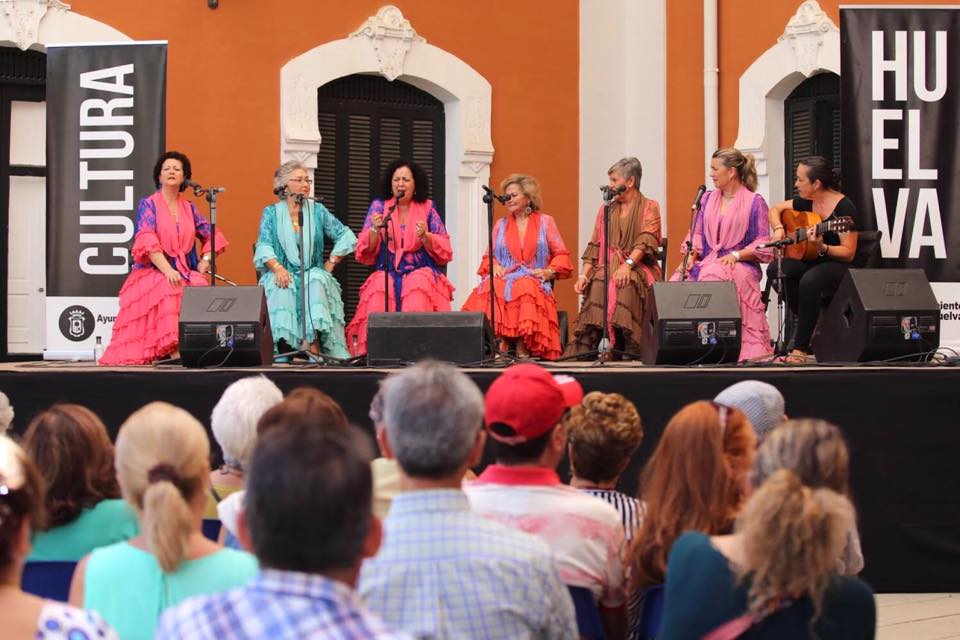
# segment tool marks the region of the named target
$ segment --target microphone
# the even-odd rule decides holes
[[[513,196],[505,194],[504,194],[502,195],[498,195],[494,197],[502,204],[505,204],[511,200]]]
[[[701,184],[698,189],[691,208],[692,211],[695,211],[699,208],[702,196],[706,193],[706,189],[705,185]]]
[[[284,198],[288,195],[288,188],[284,185],[273,188],[273,192],[277,197]]]
[[[618,187],[610,187],[606,185],[603,185],[599,187],[601,191],[605,200],[611,200],[615,197],[625,192],[627,188],[624,184]]]
[[[794,236],[790,236],[778,241],[774,241],[758,246],[758,248],[765,248],[780,247],[794,244],[798,242],[798,241]]]
[[[394,202],[385,216],[384,215],[383,222],[385,223],[390,220],[392,215],[398,206],[399,202],[405,195],[405,190],[402,189],[397,192]]]
[[[185,189],[192,189],[195,196],[199,196],[203,194],[205,190],[202,186],[195,182],[188,179],[183,182]]]

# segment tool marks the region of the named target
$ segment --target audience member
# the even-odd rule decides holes
[[[847,447],[839,428],[823,420],[801,419],[789,421],[773,430],[767,440],[759,447],[751,479],[754,487],[760,486],[767,478],[780,469],[788,469],[798,476],[804,485],[813,488],[826,488],[849,497],[849,455]],[[858,573],[865,567],[856,522],[852,521],[846,536],[847,540],[838,562],[837,572],[850,576]]]
[[[685,406],[672,417],[644,471],[641,481],[641,496],[645,506],[644,520],[629,549],[626,561],[631,577],[629,615],[631,627],[630,637],[635,637],[645,589],[663,582],[667,571],[667,558],[674,541],[685,531],[693,529],[710,535],[730,533],[745,497],[748,484],[747,476],[755,454],[755,437],[749,422],[739,410],[706,401],[698,401]]]
[[[15,415],[14,410],[6,394],[0,391],[0,435],[10,430]]]
[[[370,469],[371,449],[364,435],[349,424],[335,429],[321,415],[289,413],[262,433],[255,448],[244,495],[245,510],[238,523],[244,545],[254,549],[261,566],[260,573],[244,586],[223,593],[194,597],[163,615],[156,637],[179,639],[292,639],[395,638],[374,615],[368,612],[354,591],[362,560],[375,554],[383,538],[380,523],[371,512],[372,483]]]
[[[243,488],[244,477],[257,435],[256,428],[257,422],[267,410],[283,400],[283,393],[268,377],[261,375],[239,379],[228,386],[213,409],[211,416],[211,430],[222,451],[223,465],[211,473],[210,483],[211,487],[210,496],[204,518],[217,519],[217,504],[234,492]]]
[[[421,638],[576,638],[578,633],[571,596],[561,581],[548,546],[541,539],[474,514],[461,486],[465,471],[481,459],[486,438],[483,429],[483,396],[474,383],[454,366],[427,361],[388,378],[383,387],[383,453],[399,462],[401,492],[394,497],[385,525],[385,544],[377,556],[365,561],[358,590],[368,604],[390,624]]]
[[[784,397],[776,387],[771,384],[756,380],[744,380],[728,387],[722,391],[715,397],[714,401],[721,404],[738,409],[744,413],[751,423],[759,444],[771,430],[786,420]]]
[[[122,495],[135,509],[140,519],[142,534],[132,539],[95,550],[78,564],[71,587],[70,602],[100,612],[125,640],[153,637],[156,622],[162,610],[192,595],[218,591],[243,583],[256,572],[256,560],[248,554],[223,547],[205,538],[200,525],[207,498],[209,479],[209,442],[203,426],[185,410],[160,402],[153,402],[133,413],[120,428],[116,443],[116,466]]]
[[[385,429],[383,421],[383,380],[381,384],[373,398],[368,412],[368,416],[373,424],[380,455],[372,461],[371,466],[373,481],[373,510],[376,516],[382,520],[386,518],[393,499],[400,491],[401,478],[399,465],[395,458],[389,458],[384,454],[385,448]]]
[[[642,509],[640,501],[616,490],[620,477],[644,438],[641,419],[633,403],[620,394],[593,392],[584,396],[582,403],[569,411],[563,421],[567,431],[568,447],[571,475],[570,485],[611,504],[620,514],[628,543],[632,538],[634,530],[639,527],[642,515]]]
[[[553,376],[536,364],[520,364],[509,368],[490,385],[485,400],[485,422],[497,463],[487,467],[476,481],[464,486],[474,510],[483,515],[540,536],[553,550],[562,579],[566,585],[589,588],[598,600],[602,619],[608,638],[621,638],[624,631],[624,582],[621,558],[625,533],[618,512],[608,504],[561,483],[555,469],[567,449],[566,426],[560,421],[567,409],[574,407],[582,401],[582,389],[577,381],[567,376]]]
[[[77,561],[96,548],[129,539],[140,532],[135,512],[121,497],[114,467],[114,449],[104,424],[90,409],[76,404],[56,404],[34,417],[28,426],[23,441],[23,447],[44,478],[46,489],[46,529],[35,533],[28,561]]]
[[[104,640],[116,640],[117,636],[96,612],[86,612],[62,603],[45,600],[23,592],[20,588],[20,579],[30,547],[31,529],[42,524],[44,508],[44,492],[43,479],[33,463],[19,446],[5,435],[0,435],[0,587],[0,627],[6,640],[32,640],[36,638],[48,638],[52,640],[70,640],[88,638]]]
[[[743,637],[784,640],[816,638],[820,640],[874,638],[876,621],[875,602],[870,588],[857,578],[836,575],[836,561],[854,517],[852,504],[841,494],[826,488],[815,489],[805,486],[796,474],[785,468],[774,472],[750,498],[732,536],[711,537],[699,531],[684,533],[670,551],[662,626],[658,637],[664,640],[706,637],[715,640]]]

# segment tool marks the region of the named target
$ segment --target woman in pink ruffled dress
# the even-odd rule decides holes
[[[449,236],[429,194],[429,180],[425,171],[413,161],[397,160],[386,167],[381,184],[381,197],[371,203],[362,231],[359,235],[355,255],[356,261],[376,267],[362,286],[356,313],[346,329],[347,346],[353,356],[365,354],[367,342],[367,322],[369,313],[384,312],[384,268],[388,273],[388,311],[450,311],[454,288],[441,269],[452,259],[452,250]],[[387,238],[385,251],[382,243],[384,234]]]
[[[153,177],[158,189],[156,193],[141,200],[136,215],[134,244],[132,250],[133,266],[119,293],[119,311],[113,326],[112,338],[100,360],[101,366],[149,364],[159,359],[178,356],[178,323],[184,286],[206,286],[211,256],[210,225],[191,202],[180,196],[192,174],[190,160],[183,154],[172,150],[163,154],[154,167]],[[218,230],[215,242],[218,256],[227,246],[227,239]],[[203,243],[199,256],[195,246],[198,237]]]

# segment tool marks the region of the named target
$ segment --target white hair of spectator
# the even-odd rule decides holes
[[[9,401],[8,397],[2,392],[0,392],[0,433],[6,432],[10,427],[14,418],[14,410]]]
[[[400,466],[407,475],[414,477],[444,478],[457,471],[470,454],[475,444],[478,431],[482,429],[483,397],[478,387],[464,374],[453,366],[433,361],[425,361],[386,378],[383,387],[383,418],[390,447]]]
[[[266,411],[283,400],[283,392],[270,380],[263,375],[237,380],[227,387],[211,413],[211,427],[215,438],[223,452],[224,460],[228,465],[246,468],[250,460],[256,439],[256,427],[259,420]]]
[[[762,441],[771,430],[785,421],[785,402],[783,396],[776,387],[768,383],[756,380],[744,380],[726,388],[718,394],[714,400],[718,403],[741,410],[750,421],[758,440]]]

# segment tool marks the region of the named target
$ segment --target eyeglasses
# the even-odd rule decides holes
[[[301,178],[297,177],[299,178],[292,178],[288,181],[291,182],[300,184],[304,183],[308,184],[312,184],[313,180],[309,178]]]

